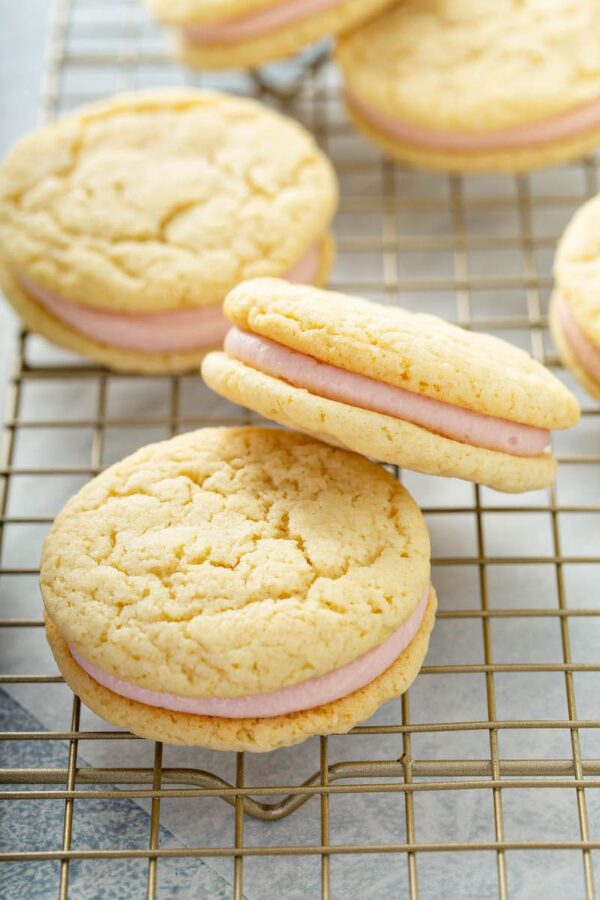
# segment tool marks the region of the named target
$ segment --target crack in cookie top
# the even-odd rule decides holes
[[[361,29],[342,38],[336,55],[354,94],[377,110],[404,121],[436,131],[480,134],[546,118],[600,98],[600,3],[593,0],[415,0],[405,0]]]
[[[46,609],[64,639],[99,669],[144,688],[185,696],[234,697],[279,690],[340,668],[387,639],[415,611],[429,578],[429,539],[423,517],[409,494],[389,473],[362,457],[318,443],[309,437],[270,429],[204,429],[141,449],[88,483],[61,511],[44,545],[40,582]]]
[[[253,100],[216,93],[180,89],[122,95],[82,109],[32,134],[15,147],[0,169],[0,247],[10,266],[38,285],[67,301],[129,313],[165,312],[221,303],[227,291],[243,278],[261,274],[285,275],[326,232],[336,204],[336,181],[330,164],[303,126]]]

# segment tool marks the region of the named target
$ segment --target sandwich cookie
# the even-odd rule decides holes
[[[337,56],[344,75],[348,112],[360,131],[393,157],[419,167],[455,172],[498,171],[512,172],[525,171],[583,155],[600,143],[600,4],[595,0],[535,0],[482,2],[478,0],[404,0],[363,28],[340,39]]]
[[[389,6],[393,0],[224,0],[144,0],[152,13],[161,22],[175,29],[177,54],[183,62],[193,67],[210,69],[252,67],[293,55],[305,47],[324,38],[337,35],[360,25]]]
[[[388,472],[357,455],[333,448],[302,435],[260,428],[216,428],[196,431],[144,448],[89,482],[60,512],[44,544],[41,572],[47,635],[58,666],[73,691],[100,717],[150,739],[228,750],[268,751],[316,735],[346,732],[388,700],[406,690],[423,664],[437,601],[430,583],[430,546],[424,518],[407,491]]]
[[[551,304],[550,321],[553,337],[563,363],[567,366],[592,396],[600,401],[600,194],[583,206],[575,215],[568,226],[559,244],[555,265],[555,277],[556,285]]]
[[[336,182],[331,166],[304,127],[254,101],[222,94],[181,89],[124,95],[87,107],[36,132],[16,146],[0,168],[0,284],[27,326],[50,340],[115,369],[140,372],[177,372],[195,368],[207,350],[221,345],[227,325],[220,309],[226,293],[243,277],[272,274],[317,284],[325,280],[332,261],[332,243],[328,229],[336,204]]]
[[[203,360],[202,373],[207,384],[218,393],[277,422],[382,461],[429,474],[459,477],[510,493],[549,486],[556,474],[556,461],[549,450],[550,430],[574,425],[580,415],[577,401],[562,383],[525,352],[496,337],[467,331],[436,317],[384,306],[354,297],[289,284],[277,279],[258,279],[238,285],[225,300],[224,311],[234,325],[225,338],[224,352],[212,353]]]

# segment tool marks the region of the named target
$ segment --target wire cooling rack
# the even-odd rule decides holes
[[[253,415],[213,397],[196,377],[144,378],[115,375],[49,347],[36,336],[21,334],[10,384],[0,462],[2,695],[6,710],[3,719],[0,895],[8,897],[393,897],[594,897],[600,843],[600,410],[560,369],[547,335],[546,318],[554,243],[575,208],[598,189],[598,160],[590,159],[530,176],[465,179],[408,171],[385,160],[353,133],[342,110],[337,73],[317,51],[297,64],[271,67],[259,76],[236,74],[202,77],[185,72],[169,59],[162,34],[133,0],[61,0],[55,3],[41,100],[44,119],[114,91],[164,84],[203,84],[258,95],[307,123],[335,162],[342,189],[334,288],[444,315],[464,326],[498,333],[526,347],[579,393],[584,410],[581,426],[556,440],[561,472],[553,489],[510,498],[475,486],[403,473],[403,479],[426,512],[433,540],[433,575],[440,597],[439,615],[426,665],[411,691],[346,736],[327,737],[266,756],[220,754],[153,744],[111,729],[87,711],[62,683],[45,645],[36,577],[41,540],[65,498],[104,466],[144,443],[198,426],[255,422]]]

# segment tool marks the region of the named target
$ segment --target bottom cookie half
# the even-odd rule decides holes
[[[225,352],[208,355],[203,364],[202,373],[208,386],[233,402],[252,408],[266,418],[293,429],[302,431],[318,439],[381,461],[428,474],[462,478],[506,492],[518,492],[546,487],[555,479],[557,466],[555,458],[548,452],[532,457],[519,457],[457,442],[404,420],[317,396],[264,373],[230,357]]]
[[[51,619],[46,616],[46,634],[56,662],[68,685],[94,713],[112,724],[126,728],[143,737],[172,744],[202,746],[217,750],[263,752],[298,743],[312,736],[345,733],[358,723],[370,717],[382,704],[406,691],[420,670],[428,647],[430,633],[433,627],[437,602],[433,586],[422,623],[412,642],[391,666],[372,682],[354,693],[328,704],[308,710],[270,718],[228,719],[167,711],[126,699],[101,686],[78,665]]]

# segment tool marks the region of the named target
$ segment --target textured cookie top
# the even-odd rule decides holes
[[[265,8],[285,5],[290,0],[143,0],[144,4],[157,19],[165,24],[182,25],[204,24],[210,22],[221,21],[244,16]]]
[[[578,325],[594,344],[600,347],[600,194],[586,203],[578,210],[569,224],[559,244],[555,264],[555,275],[558,290],[566,300]]]
[[[285,275],[324,233],[335,208],[336,197],[335,177],[328,161],[302,126],[254,101],[228,95],[188,90],[170,90],[120,96],[91,106],[38,131],[16,146],[0,169],[0,245],[9,262],[41,286],[71,301],[129,312],[169,310],[220,303],[228,290],[242,278],[270,274]]]
[[[578,421],[579,409],[576,399],[547,369],[519,348],[493,336],[467,331],[434,316],[413,313],[396,307],[388,307],[362,299],[305,286],[294,286],[277,279],[256,279],[237,286],[226,298],[224,309],[227,316],[241,328],[263,336],[338,367],[427,396],[486,414],[545,428],[566,427]]]
[[[501,129],[554,115],[600,97],[600,2],[594,0],[418,0],[406,0],[365,27],[341,39],[337,55],[351,90],[378,110],[414,124],[440,131],[475,133]]]
[[[185,696],[240,696],[275,690],[339,668],[383,641],[408,617],[420,600],[429,577],[429,540],[423,517],[405,489],[386,471],[357,455],[335,449],[304,436],[271,429],[204,429],[141,449],[87,484],[61,511],[44,545],[40,585],[47,611],[65,639],[101,669],[140,686]]]

